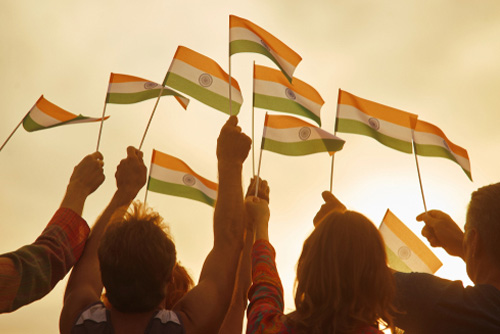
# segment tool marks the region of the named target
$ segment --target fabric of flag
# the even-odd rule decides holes
[[[254,106],[260,108],[289,113],[309,118],[321,126],[320,114],[320,110],[324,102],[320,95],[314,88],[297,78],[293,78],[293,85],[289,83],[283,74],[279,71],[265,66],[254,65]]]
[[[186,47],[179,46],[165,78],[163,84],[178,91],[186,94],[220,111],[230,114],[236,115],[239,111],[243,100],[240,88],[237,81],[231,77],[231,90],[232,108],[230,112],[229,99],[229,76],[215,61]]]
[[[162,87],[161,85],[145,79],[133,76],[123,74],[111,73],[106,102],[116,104],[131,104],[154,98],[158,98]],[[185,110],[190,100],[175,91],[167,88],[163,88],[162,96],[173,95]]]
[[[343,148],[345,141],[338,137],[324,130],[295,117],[270,115],[266,114],[262,144],[262,149],[285,155],[294,156],[306,155],[321,152],[327,152],[331,155]]]
[[[156,150],[153,150],[152,162],[150,170],[150,174],[147,188],[151,191],[196,200],[214,207],[217,197],[217,184],[206,179],[197,174],[185,163],[179,159]]]
[[[336,132],[351,133],[369,136],[387,146],[400,151],[408,153],[412,153],[412,130],[415,126],[417,115],[413,114],[387,106],[360,98],[347,92],[340,90],[339,94],[338,111],[336,121]]]
[[[93,118],[81,115],[75,115],[61,108],[47,100],[42,95],[28,113],[23,120],[23,126],[26,131],[31,132],[44,129],[62,125],[79,123],[96,122],[101,121],[102,118]],[[106,120],[109,116],[104,118]]]
[[[380,226],[379,230],[385,242],[389,265],[394,270],[402,272],[421,272],[433,274],[442,266],[441,262],[427,246],[402,222],[388,209]]]
[[[414,132],[415,153],[422,156],[435,157],[441,157],[449,159],[460,165],[463,170],[472,182],[470,163],[467,151],[461,147],[452,143],[438,127],[418,119]]]
[[[243,52],[250,52],[263,54],[272,60],[284,74],[291,83],[294,71],[297,65],[302,59],[298,54],[278,39],[260,27],[245,19],[230,14],[230,20],[229,24],[230,28],[230,55]]]

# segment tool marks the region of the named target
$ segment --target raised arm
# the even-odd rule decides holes
[[[45,296],[67,273],[79,258],[81,254],[88,235],[89,229],[85,221],[81,216],[86,198],[98,188],[104,180],[102,155],[98,152],[85,156],[74,169],[61,205],[45,229],[33,244],[24,246],[16,251],[1,255],[0,260],[0,313],[13,311],[20,307]]]
[[[243,321],[247,305],[248,293],[252,280],[251,271],[252,267],[251,258],[251,251],[255,238],[254,217],[250,215],[249,211],[245,209],[245,238],[243,250],[241,252],[237,271],[236,280],[231,302],[218,334],[227,334],[242,333]],[[267,181],[259,179],[257,197],[269,204],[269,188]],[[252,178],[245,197],[248,198],[255,194],[256,180]]]
[[[199,284],[189,292],[175,305],[174,310],[180,315],[187,334],[198,333],[217,333],[227,311],[232,295],[235,279],[235,275],[241,250],[243,246],[244,226],[244,212],[242,182],[242,165],[248,154],[250,147],[251,139],[241,132],[241,128],[237,126],[237,116],[231,116],[221,130],[217,144],[217,151],[219,180],[217,200],[214,215],[214,244],[204,263],[200,277]]]
[[[124,213],[146,181],[146,177],[147,169],[143,162],[143,153],[132,147],[127,147],[127,158],[121,161],[117,169],[116,176],[117,189],[108,205],[96,222],[93,227],[81,258],[74,268],[68,282],[65,293],[63,308],[60,319],[60,327],[61,333],[70,333],[73,323],[81,311],[87,306],[100,300],[103,285],[102,284],[97,254],[97,250],[104,231],[114,214]]]
[[[427,238],[432,247],[441,247],[447,251],[450,255],[464,258],[462,244],[464,236],[463,232],[448,214],[438,210],[430,210],[417,216],[417,221],[423,221],[425,225],[422,230],[422,235]]]

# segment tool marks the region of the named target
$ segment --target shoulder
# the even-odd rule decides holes
[[[76,334],[79,333],[104,333],[106,329],[110,326],[109,315],[109,311],[105,307],[102,302],[98,302],[91,305],[82,311],[78,317],[72,329],[72,333]]]
[[[180,334],[184,334],[184,328],[180,319],[180,318],[175,311],[162,309],[153,317],[149,326],[147,333],[155,334],[156,333]]]

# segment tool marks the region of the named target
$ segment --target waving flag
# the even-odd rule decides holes
[[[278,116],[266,114],[262,144],[262,149],[285,155],[294,156],[306,155],[321,152],[328,152],[332,156],[334,152],[342,150],[345,141],[313,125],[291,116]]]
[[[347,92],[339,90],[339,102],[336,123],[336,132],[351,133],[369,136],[387,146],[400,151],[408,153],[412,153],[412,130],[415,126],[417,115],[357,97]]]
[[[392,269],[402,272],[423,272],[433,274],[442,266],[441,262],[427,246],[402,222],[389,210],[387,210],[379,230],[385,242],[389,265]]]
[[[263,54],[269,58],[277,65],[291,83],[296,66],[302,59],[298,54],[278,39],[260,27],[245,19],[230,14],[230,55],[243,52],[250,52]]]
[[[320,114],[320,110],[324,102],[318,92],[312,87],[297,78],[293,78],[293,85],[289,83],[281,72],[277,70],[263,66],[254,65],[254,106],[260,108],[290,113],[309,118],[321,126]]]
[[[61,108],[45,99],[43,94],[25,117],[23,121],[23,126],[26,131],[31,132],[44,129],[62,125],[69,124],[93,122],[97,122],[102,120],[102,118],[92,118],[80,115],[73,114]],[[105,119],[109,118],[109,116],[104,118]]]
[[[441,157],[449,159],[457,163],[463,170],[472,182],[470,162],[467,151],[451,142],[439,128],[429,123],[419,120],[418,119],[414,133],[415,153],[422,156],[437,157]]]
[[[160,193],[196,200],[207,204],[211,206],[215,205],[217,194],[217,184],[202,177],[197,174],[185,163],[179,159],[156,150],[153,150],[152,162],[150,170],[150,174],[148,184],[148,190]]]
[[[163,83],[163,84],[186,94],[218,110],[230,114],[229,101],[229,76],[215,61],[186,47],[179,46]],[[238,114],[243,100],[239,86],[236,80],[232,77],[231,81],[232,97],[232,115]]]
[[[106,102],[116,104],[131,104],[158,97],[162,87],[161,85],[148,80],[133,76],[122,74],[111,73]],[[189,99],[174,91],[166,88],[163,88],[162,96],[170,95],[174,96],[184,109],[186,109],[189,103]]]

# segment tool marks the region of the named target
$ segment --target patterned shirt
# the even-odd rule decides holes
[[[248,320],[246,334],[292,334],[297,332],[286,323],[286,315],[282,312],[284,311],[283,288],[277,270],[275,262],[275,250],[269,242],[264,240],[257,240],[254,244],[252,251],[252,277],[253,283],[248,294],[250,302],[247,313]],[[357,334],[382,334],[382,332],[371,326],[367,326],[360,329]]]
[[[41,298],[50,292],[53,288],[67,273],[81,256],[90,230],[84,219],[70,209],[59,208],[49,223],[34,243],[22,247],[16,251],[0,255],[0,313],[10,312]]]
[[[74,334],[84,334],[88,333],[97,334],[101,334],[114,333],[110,318],[110,311],[106,308],[102,302],[97,302],[87,308],[81,313],[71,331]],[[161,309],[153,315],[144,333],[147,334],[184,334],[184,330],[180,319],[174,311]]]

